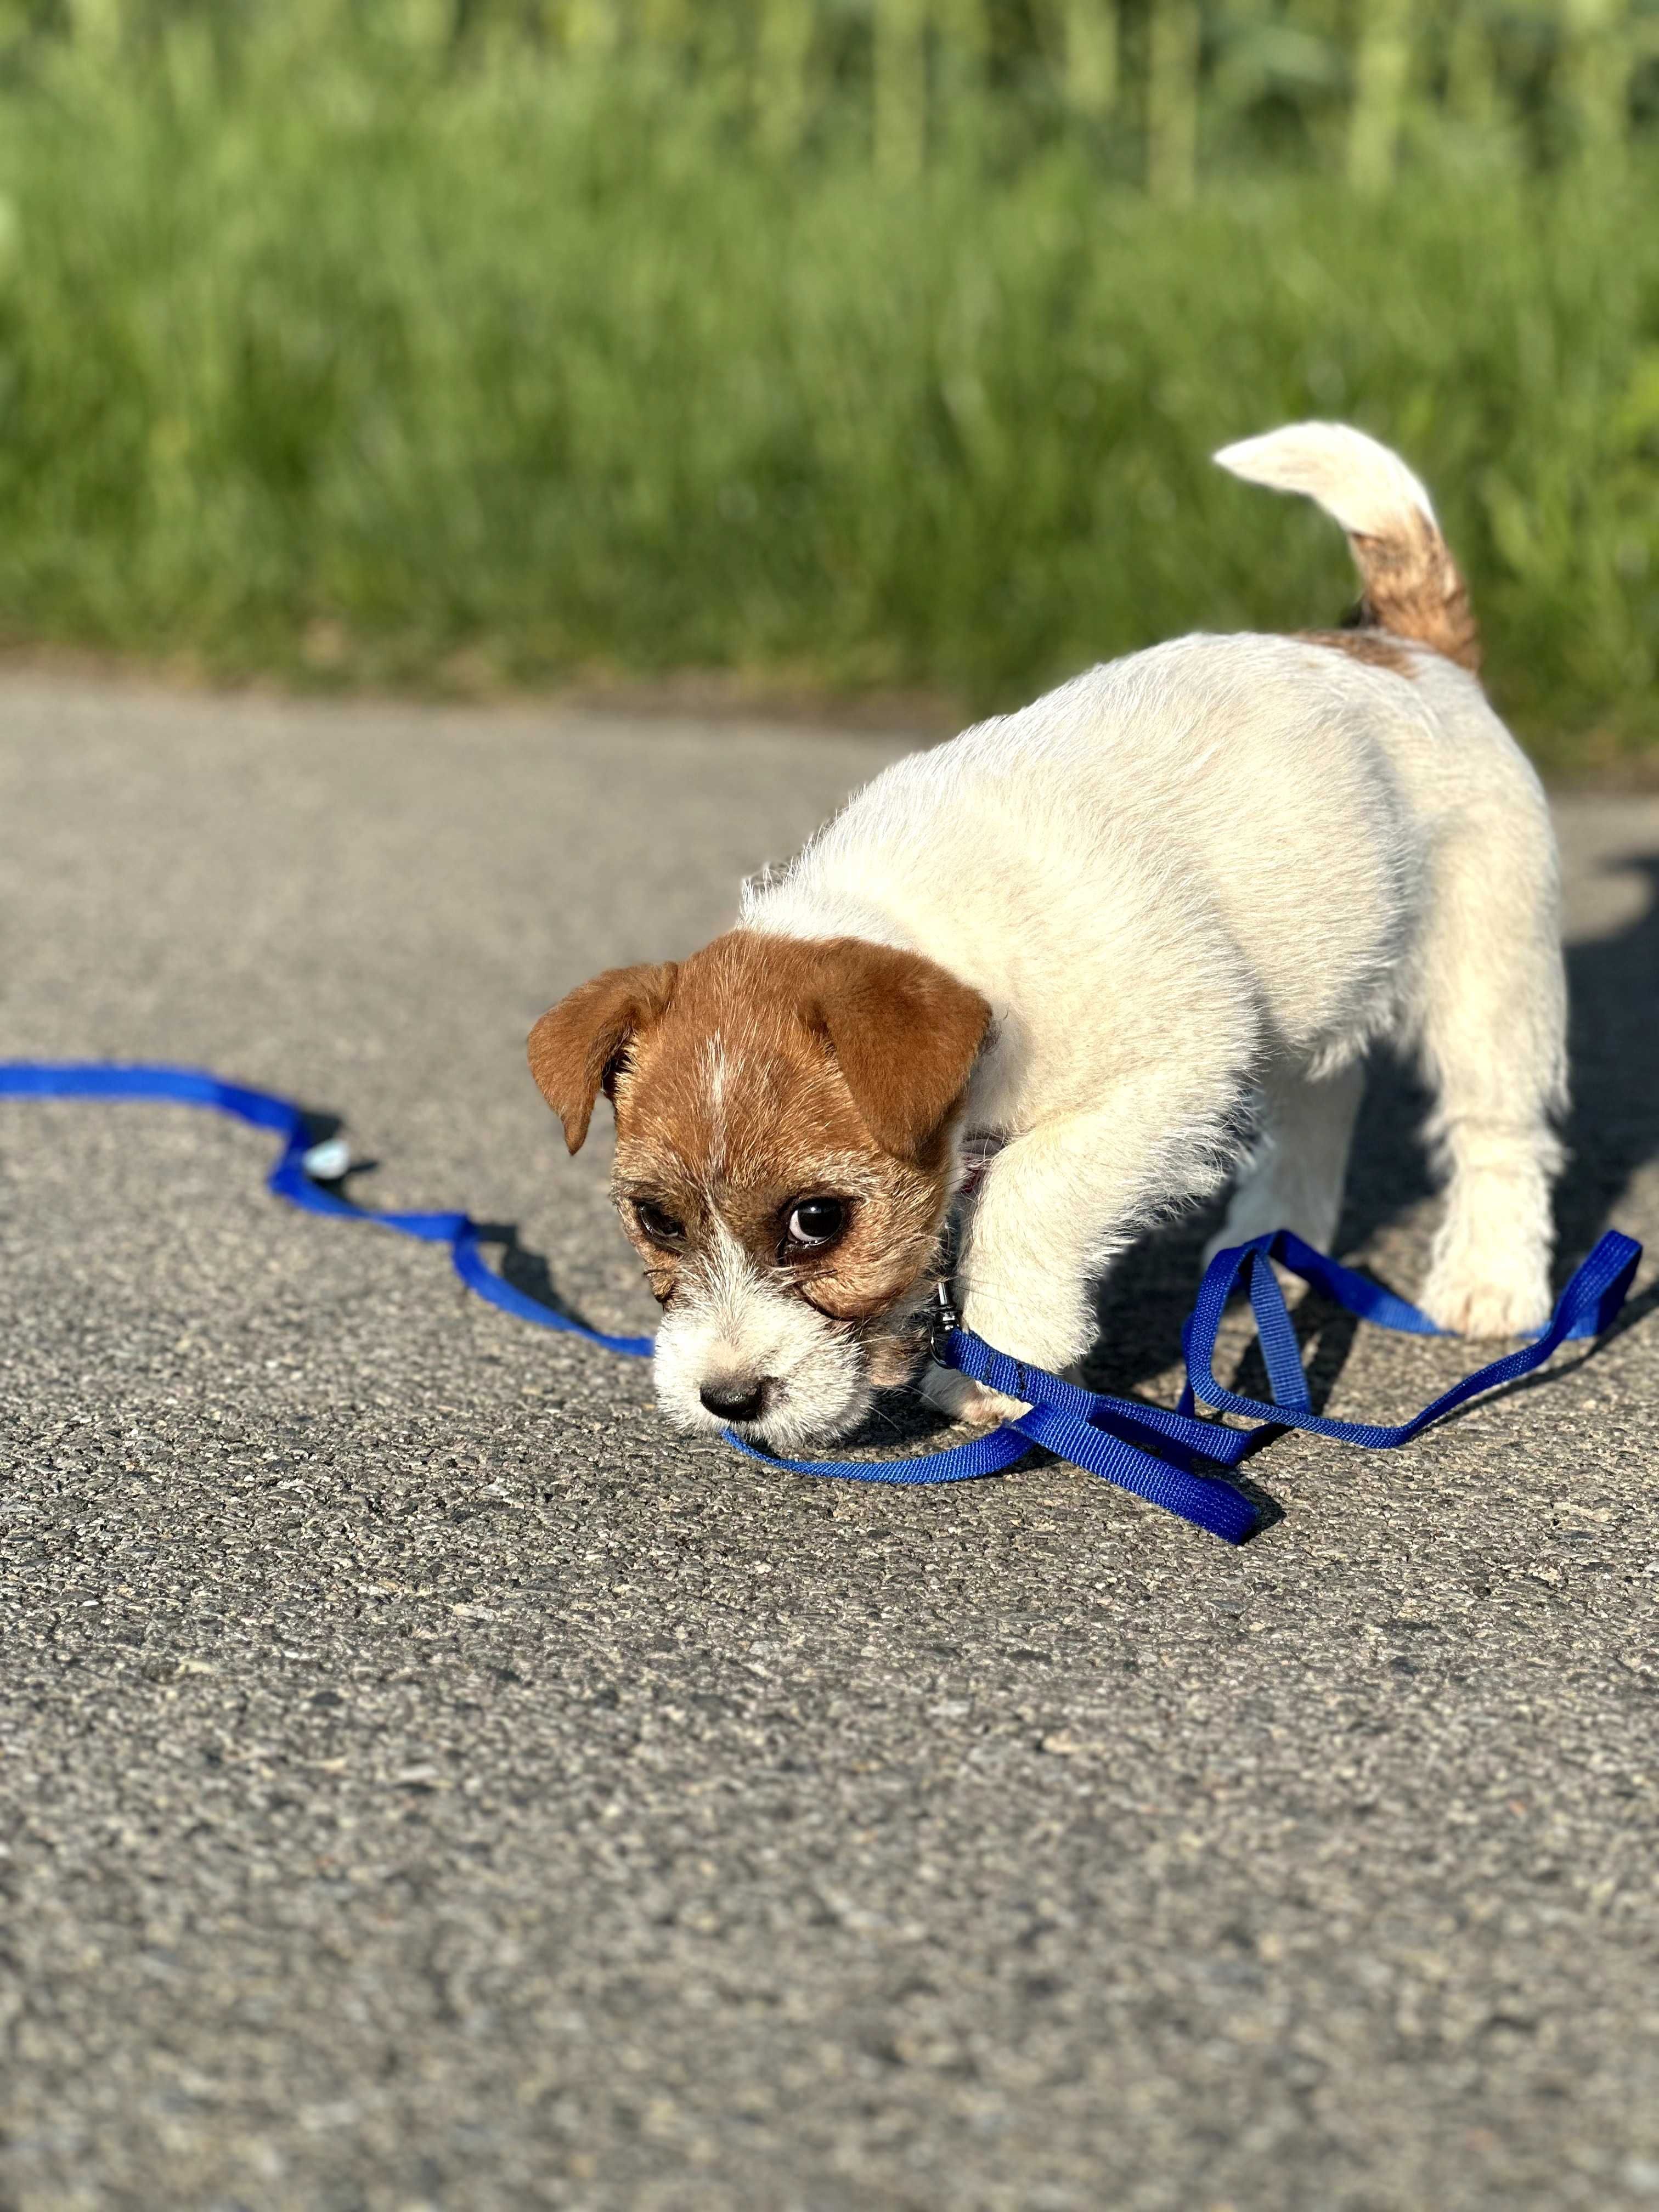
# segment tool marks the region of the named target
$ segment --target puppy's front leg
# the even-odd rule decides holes
[[[1109,1263],[1152,1221],[1175,1206],[1206,1195],[1224,1181],[1231,1162],[1226,1137],[1243,1084],[1230,1072],[1158,1066],[1122,1078],[1097,1107],[1043,1125],[1007,1144],[988,1169],[972,1216],[957,1287],[965,1325],[1001,1352],[1055,1372],[1073,1365],[1089,1351],[1096,1334],[1095,1285]],[[983,1421],[1009,1418],[1024,1408],[948,1370],[932,1368],[922,1388],[930,1401],[959,1419]]]

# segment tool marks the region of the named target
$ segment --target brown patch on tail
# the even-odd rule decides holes
[[[1360,662],[1385,668],[1413,680],[1418,672],[1415,662],[1401,640],[1375,629],[1344,629],[1301,631],[1291,634],[1297,641],[1342,652]]]
[[[1464,580],[1439,530],[1424,515],[1414,513],[1386,537],[1351,533],[1350,540],[1362,578],[1363,595],[1357,617],[1358,632],[1380,631],[1425,645],[1473,673],[1480,672],[1482,644]]]

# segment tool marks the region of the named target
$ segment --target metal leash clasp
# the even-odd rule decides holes
[[[951,1335],[961,1325],[961,1316],[954,1298],[954,1278],[960,1247],[960,1233],[956,1218],[948,1215],[942,1227],[940,1252],[941,1273],[934,1288],[930,1319],[929,1352],[935,1364],[949,1365],[944,1355]]]

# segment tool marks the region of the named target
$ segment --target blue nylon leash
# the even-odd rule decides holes
[[[1340,1309],[1381,1327],[1418,1335],[1444,1334],[1415,1307],[1281,1231],[1218,1254],[1207,1269],[1183,1337],[1188,1378],[1175,1410],[1085,1389],[1003,1354],[958,1325],[935,1345],[935,1356],[979,1382],[1028,1405],[1030,1411],[1002,1428],[942,1451],[890,1461],[809,1462],[784,1458],[752,1448],[728,1430],[726,1439],[748,1456],[799,1474],[898,1485],[927,1485],[976,1479],[1006,1469],[1036,1444],[1237,1545],[1254,1533],[1259,1516],[1249,1497],[1224,1479],[1200,1472],[1195,1460],[1231,1470],[1288,1426],[1364,1448],[1395,1449],[1474,1397],[1534,1371],[1568,1339],[1594,1337],[1610,1326],[1626,1299],[1643,1248],[1618,1231],[1607,1231],[1565,1287],[1549,1325],[1535,1340],[1468,1376],[1409,1421],[1393,1426],[1336,1420],[1311,1411],[1298,1340],[1272,1263],[1276,1262]],[[448,1249],[457,1273],[477,1295],[514,1316],[630,1357],[649,1357],[653,1338],[607,1334],[533,1299],[504,1279],[484,1260],[479,1228],[465,1212],[386,1212],[350,1204],[316,1180],[330,1144],[314,1144],[305,1112],[290,1101],[199,1072],[168,1066],[0,1062],[0,1097],[135,1099],[207,1107],[280,1134],[283,1146],[266,1180],[271,1192],[304,1211],[383,1228]],[[1217,1338],[1227,1303],[1242,1276],[1247,1285],[1273,1397],[1264,1401],[1224,1389],[1212,1372]],[[1196,1414],[1196,1401],[1262,1424],[1243,1430]]]
[[[483,1259],[478,1227],[465,1212],[385,1211],[359,1206],[319,1186],[306,1166],[307,1158],[316,1152],[304,1110],[280,1097],[230,1083],[201,1072],[169,1066],[0,1062],[0,1097],[132,1099],[206,1107],[282,1135],[283,1148],[266,1177],[269,1190],[301,1210],[339,1219],[365,1223],[449,1249],[455,1270],[475,1293],[519,1318],[578,1336],[618,1354],[648,1358],[654,1340],[648,1336],[609,1335],[532,1299],[498,1275]]]

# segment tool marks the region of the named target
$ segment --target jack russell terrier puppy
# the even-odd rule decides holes
[[[1565,991],[1553,837],[1540,783],[1481,690],[1477,627],[1425,490],[1397,457],[1352,428],[1308,422],[1228,447],[1216,459],[1240,478],[1313,497],[1347,532],[1364,587],[1355,627],[1287,636],[1192,635],[1091,670],[1028,707],[887,769],[781,871],[746,887],[737,926],[684,960],[609,971],[574,990],[538,1021],[528,1043],[533,1076],[576,1152],[601,1091],[615,1103],[615,1201],[665,1315],[655,1346],[656,1389],[678,1422],[787,1451],[843,1435],[921,1365],[953,1208],[960,1219],[957,1292],[965,1325],[1015,1358],[1060,1370],[1089,1351],[1101,1274],[1147,1225],[1212,1194],[1243,1164],[1218,1247],[1285,1225],[1322,1249],[1335,1232],[1367,1048],[1383,1039],[1415,1054],[1437,1098],[1430,1130],[1446,1194],[1422,1304],[1446,1328],[1481,1338],[1531,1331],[1548,1316],[1555,1120],[1565,1103]],[[1024,1409],[936,1366],[922,1389],[954,1418],[989,1421]]]

